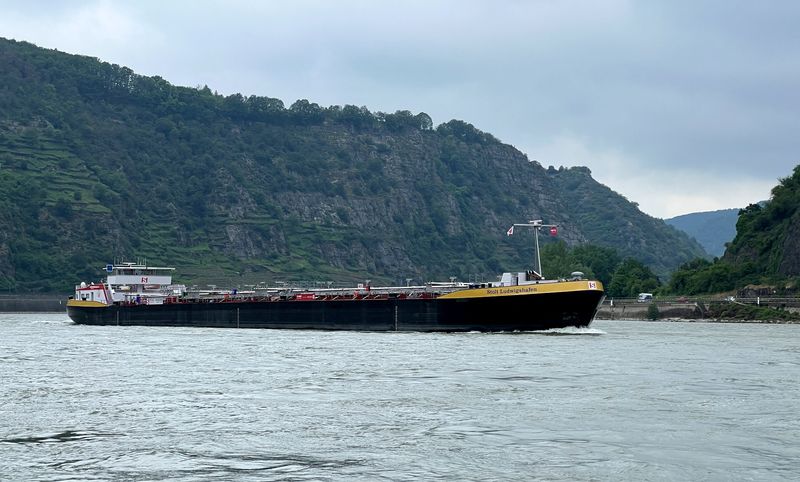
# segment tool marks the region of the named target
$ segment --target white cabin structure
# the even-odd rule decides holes
[[[83,282],[75,288],[75,300],[98,302],[108,305],[115,303],[134,304],[163,304],[166,298],[182,296],[186,290],[185,285],[172,285],[172,273],[176,268],[164,267],[153,267],[137,263],[124,262],[119,264],[109,264],[104,268],[107,275],[106,282],[87,284]]]

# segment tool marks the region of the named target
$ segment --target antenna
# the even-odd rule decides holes
[[[535,248],[538,272],[538,275],[544,278],[541,264],[539,244],[538,237],[539,230],[544,227],[551,228],[557,228],[559,225],[543,224],[541,219],[537,220],[531,220],[527,223],[515,223],[512,228],[509,232],[509,235],[513,233],[513,228],[518,226],[523,227],[533,227],[534,229]]]

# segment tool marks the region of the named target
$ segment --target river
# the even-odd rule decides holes
[[[0,314],[0,479],[9,480],[569,480],[800,480],[800,325],[785,325],[596,321],[589,329],[517,334],[434,334],[77,326],[61,314]]]

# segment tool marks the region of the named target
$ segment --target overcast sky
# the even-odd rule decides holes
[[[770,189],[800,162],[800,1],[670,0],[399,1],[154,1],[82,0],[57,2],[0,0],[0,35],[124,65],[143,75],[158,75],[176,85],[207,86],[223,94],[239,93],[281,98],[287,105],[304,98],[324,106],[352,104],[387,113],[403,109],[430,114],[436,125],[454,118],[464,120],[521,150],[544,166],[588,166],[596,179],[635,202],[648,214],[659,217],[748,205],[769,198]]]

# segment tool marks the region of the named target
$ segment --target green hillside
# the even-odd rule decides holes
[[[623,256],[639,259],[661,275],[704,253],[698,244],[671,227],[640,212],[632,203],[593,180],[586,168],[545,169],[514,148],[457,119],[436,127],[428,115],[401,111],[389,115],[350,105],[323,107],[302,99],[287,107],[278,99],[237,94],[223,97],[206,88],[177,87],[160,78],[139,76],[129,69],[90,58],[42,49],[28,43],[0,40],[0,290],[67,290],[75,281],[97,279],[99,267],[114,259],[145,259],[152,264],[178,266],[178,277],[184,282],[249,283],[280,280],[372,280],[377,283],[428,279],[490,277],[505,269],[520,269],[531,265],[531,233],[507,237],[504,232],[512,223],[537,218],[561,225],[559,238],[571,245],[590,243],[615,249]]]
[[[794,168],[792,175],[782,180],[772,191],[770,200],[766,203],[753,204],[740,211],[736,229],[736,236],[728,246],[723,257],[713,262],[697,260],[682,266],[675,274],[668,288],[674,293],[688,294],[720,292],[743,288],[749,285],[772,286],[771,291],[795,290],[800,276],[800,165]]]

